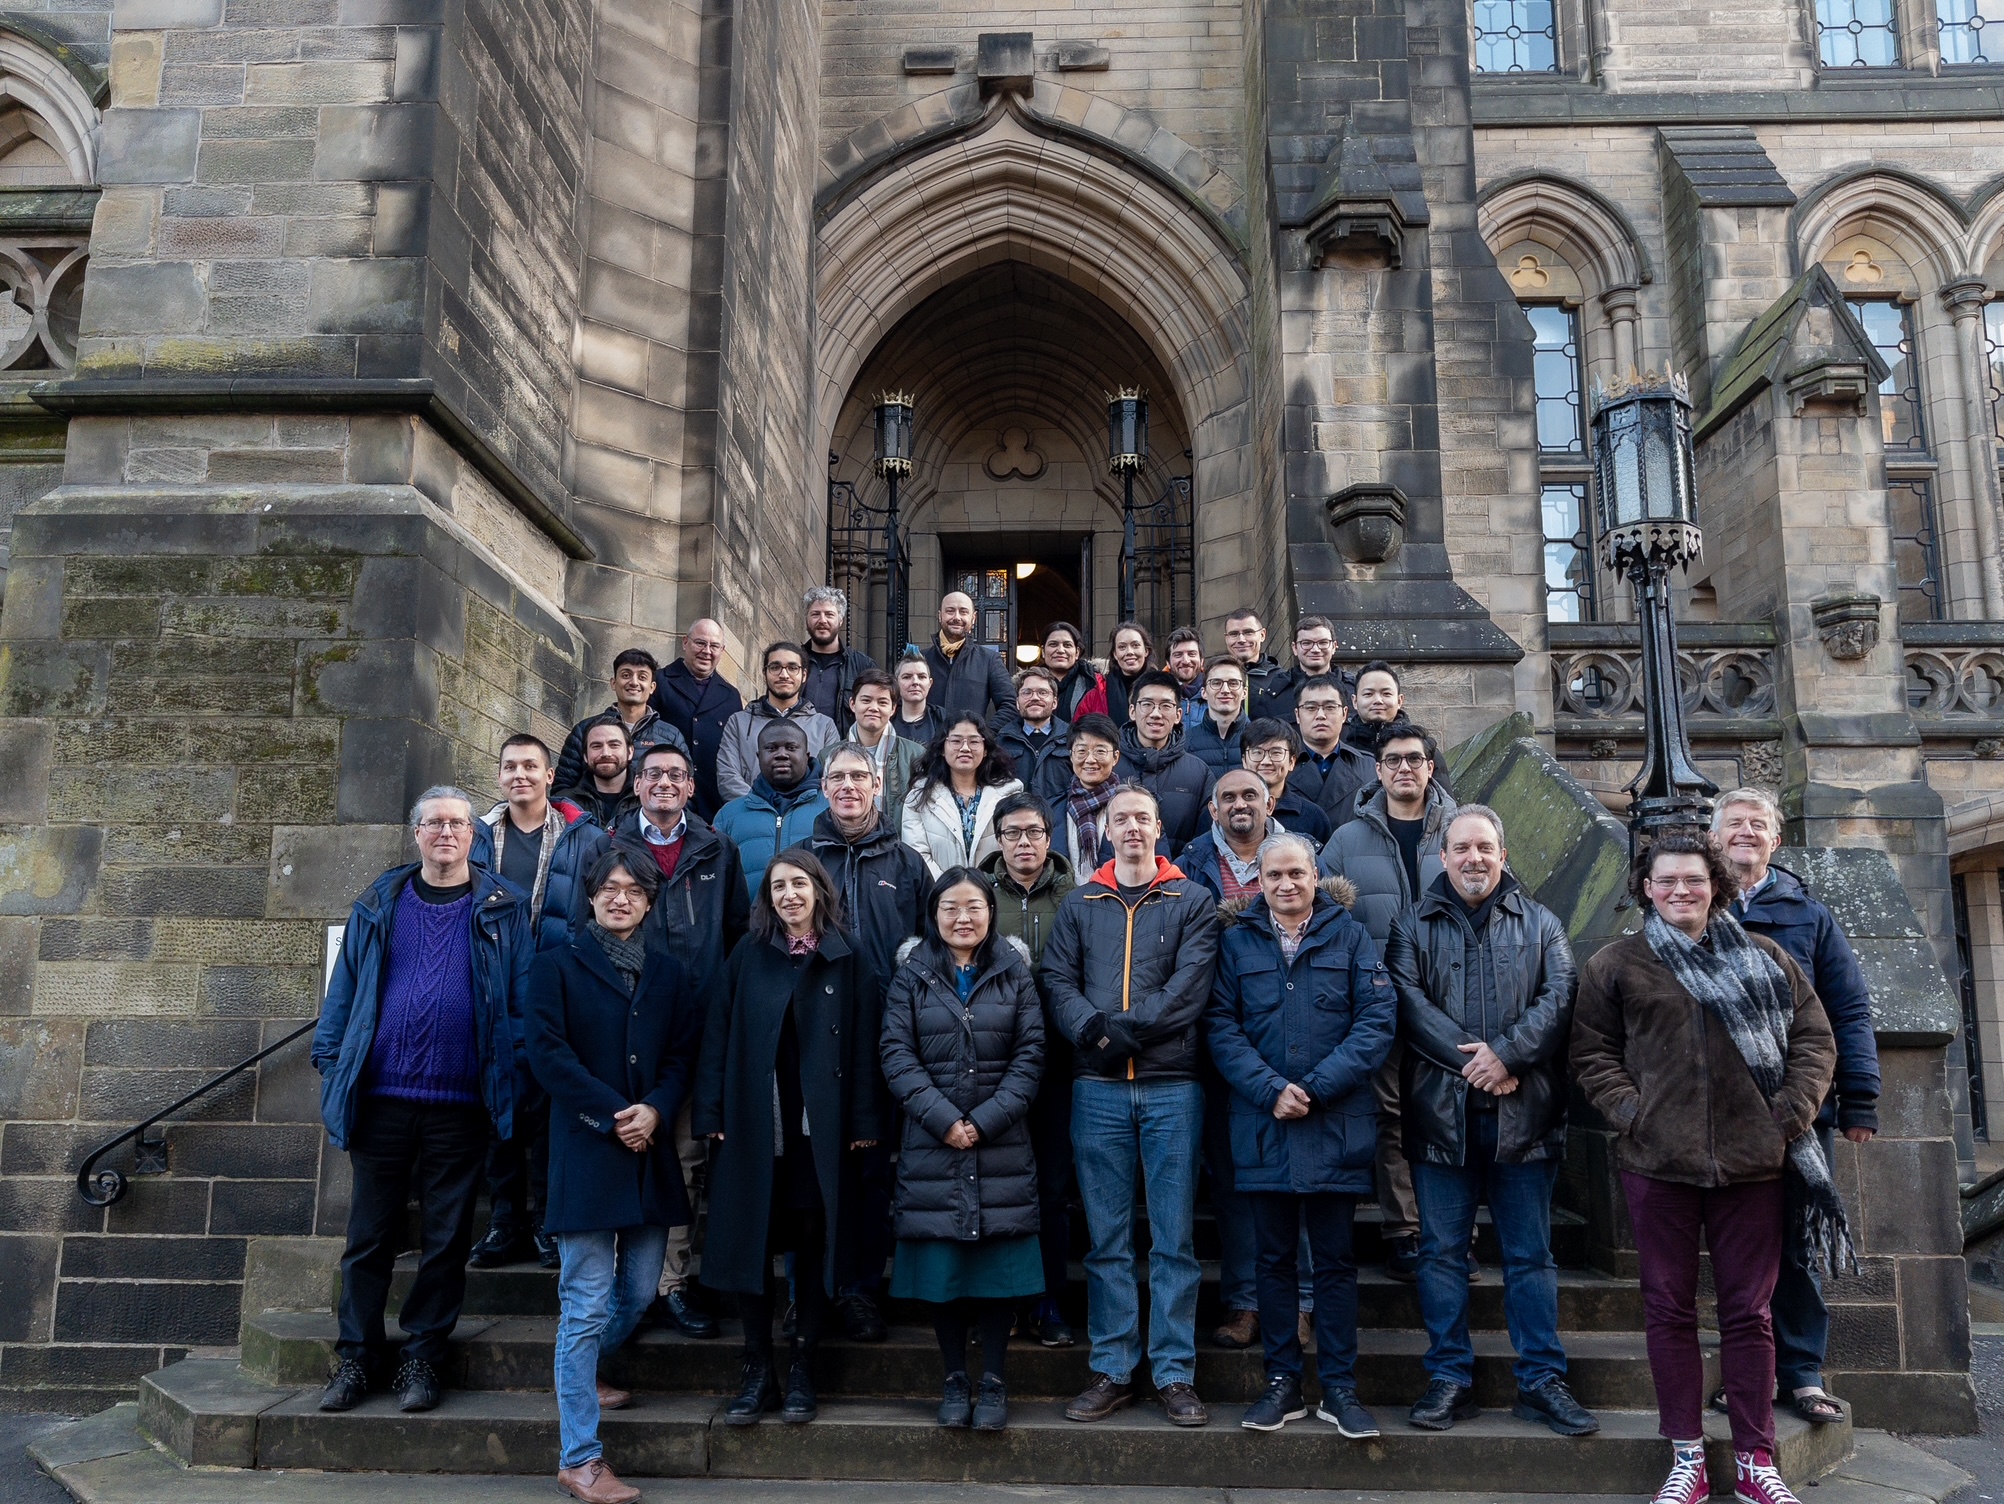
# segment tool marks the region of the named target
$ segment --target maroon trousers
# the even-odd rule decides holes
[[[1717,1300],[1722,1366],[1735,1451],[1773,1450],[1774,1345],[1768,1305],[1779,1273],[1784,1234],[1783,1180],[1777,1179],[1710,1189],[1623,1173],[1622,1178],[1638,1254],[1651,1371],[1658,1398],[1660,1431],[1666,1438],[1688,1440],[1702,1436],[1704,1388],[1696,1309],[1701,1229],[1710,1254]]]

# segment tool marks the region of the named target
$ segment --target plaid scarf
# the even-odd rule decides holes
[[[587,928],[625,983],[630,995],[636,990],[638,981],[645,964],[645,945],[636,938],[623,939],[609,932],[595,918],[587,921]]]
[[[1683,987],[1724,1026],[1764,1098],[1771,1103],[1785,1076],[1789,1028],[1794,1012],[1792,989],[1780,965],[1752,940],[1728,911],[1714,915],[1707,930],[1708,948],[1667,923],[1652,909],[1644,923],[1644,935],[1653,953]],[[1860,1271],[1845,1212],[1815,1132],[1803,1131],[1788,1144],[1785,1174],[1795,1180],[1791,1236],[1806,1265],[1832,1273]]]
[[[531,895],[529,916],[532,929],[539,924],[543,909],[548,876],[558,839],[569,826],[567,818],[553,800],[547,805],[536,875]],[[497,808],[498,818],[492,818],[493,870],[497,875],[501,871],[506,839],[512,828],[507,804]]]
[[[1073,854],[1075,864],[1082,872],[1097,866],[1101,839],[1100,820],[1105,809],[1121,786],[1116,778],[1108,778],[1095,789],[1089,789],[1074,775],[1066,796],[1067,813],[1079,832],[1078,850]]]

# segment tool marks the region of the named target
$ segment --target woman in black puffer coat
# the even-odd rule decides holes
[[[1025,946],[996,934],[996,895],[988,878],[970,867],[943,872],[927,894],[925,938],[906,942],[885,1005],[881,1052],[885,1081],[905,1114],[895,1204],[897,1247],[891,1294],[936,1305],[935,1326],[947,1377],[939,1417],[941,1425],[999,1430],[1007,1420],[1004,1357],[1016,1302],[1043,1292],[1036,1173],[1027,1115],[1041,1076],[1044,1051],[1044,1017]],[[969,1324],[980,1326],[984,1370],[977,1400],[965,1371]]]

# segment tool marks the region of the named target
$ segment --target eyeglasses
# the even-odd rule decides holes
[[[946,747],[956,750],[980,750],[984,745],[983,739],[977,736],[963,736],[949,736],[944,743]]]
[[[636,782],[647,784],[658,783],[693,783],[693,778],[686,770],[652,768],[641,770],[636,776]]]
[[[804,669],[802,665],[780,662],[776,662],[766,665],[764,672],[769,676],[777,675],[784,676],[798,676],[804,674]]]
[[[432,834],[453,834],[462,833],[470,829],[472,821],[461,818],[439,818],[435,817],[418,821],[418,828]]]
[[[1013,827],[997,827],[996,834],[999,841],[1009,843],[1024,843],[1039,839],[1048,839],[1048,831],[1041,825]]]
[[[599,890],[599,895],[614,898],[622,898],[632,901],[646,901],[646,891],[637,884],[607,882]]]
[[[1672,894],[1679,892],[1701,893],[1710,891],[1712,884],[1710,877],[1701,877],[1649,878],[1647,883],[1659,893]]]
[[[1378,760],[1380,767],[1396,770],[1402,767],[1418,770],[1426,766],[1431,762],[1431,758],[1424,752],[1398,754],[1394,753],[1381,754]]]
[[[1284,745],[1246,749],[1243,754],[1243,762],[1249,766],[1277,764],[1287,762],[1291,757],[1290,749]]]
[[[1072,755],[1075,760],[1096,763],[1110,760],[1117,755],[1116,749],[1102,745],[1081,742],[1073,744]]]
[[[1173,699],[1157,696],[1153,696],[1135,701],[1135,708],[1144,712],[1166,713],[1173,712],[1176,708],[1176,703]]]
[[[852,785],[865,786],[874,781],[876,775],[872,771],[857,769],[842,771],[831,771],[824,774],[823,783],[836,786]]]

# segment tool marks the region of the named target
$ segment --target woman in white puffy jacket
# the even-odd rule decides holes
[[[994,830],[996,805],[1024,786],[1013,774],[1010,760],[981,719],[967,715],[955,717],[935,736],[914,772],[915,781],[903,804],[901,838],[924,858],[931,877],[957,866],[975,867],[1000,849]]]

